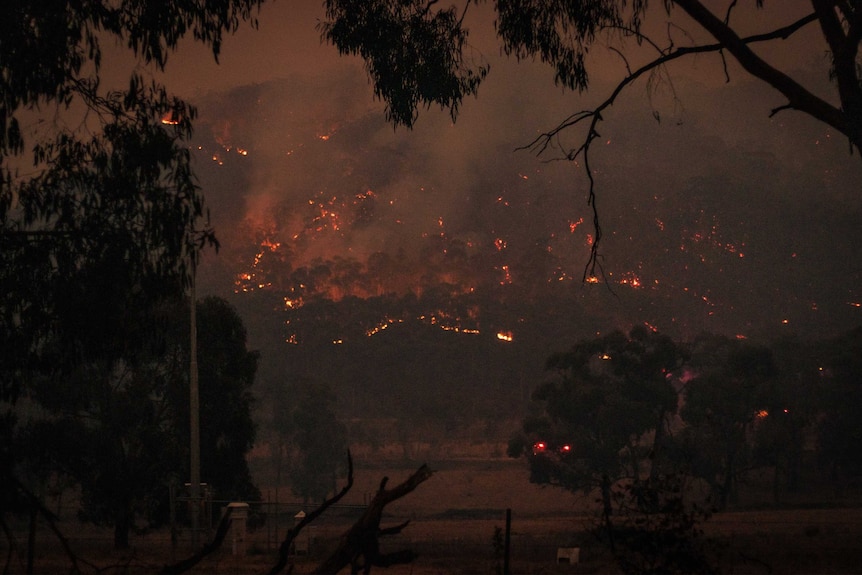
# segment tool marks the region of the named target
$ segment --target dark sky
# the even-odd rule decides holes
[[[189,44],[171,58],[165,79],[170,89],[201,106],[196,139],[201,178],[223,246],[220,256],[209,255],[208,290],[225,291],[242,272],[252,274],[260,241],[278,242],[281,255],[293,269],[318,257],[364,260],[376,251],[419,253],[436,234],[461,243],[477,258],[494,242],[513,258],[508,269],[519,283],[536,280],[527,263],[535,249],[553,254],[557,274],[575,290],[596,288],[579,284],[592,232],[586,200],[587,180],[582,164],[546,161],[518,148],[571,113],[590,107],[606,95],[623,70],[619,57],[599,46],[594,52],[593,87],[588,94],[572,94],[554,86],[551,70],[535,62],[518,63],[501,57],[494,36],[488,4],[473,10],[475,54],[491,63],[491,73],[476,99],[467,99],[454,126],[445,112],[425,110],[413,131],[387,125],[358,59],[339,57],[334,47],[322,44],[315,26],[324,13],[318,0],[267,3],[261,11],[259,31],[245,29],[225,42],[219,65],[200,47]],[[673,83],[635,83],[608,112],[591,157],[605,237],[603,267],[616,292],[613,329],[643,322],[687,335],[702,329],[747,335],[791,329],[816,338],[862,323],[860,201],[862,164],[839,135],[799,113],[783,112],[770,119],[769,111],[784,102],[730,63],[727,83],[717,54],[677,62],[668,72]],[[825,51],[814,27],[800,38],[762,51],[818,93],[829,94]],[[766,30],[770,21],[786,25],[808,2],[767,2],[774,12],[733,15],[747,33]],[[658,10],[649,27],[662,35],[668,18]],[[504,277],[499,253],[487,265]],[[630,52],[634,62],[651,54],[643,49]],[[697,38],[693,23],[674,20]],[[314,218],[322,218],[328,228],[313,231]],[[678,44],[687,41],[681,31],[673,33]],[[573,132],[565,141],[575,143],[580,134]]]

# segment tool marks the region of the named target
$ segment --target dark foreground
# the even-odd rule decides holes
[[[589,532],[591,499],[529,484],[519,462],[508,460],[474,460],[458,462],[437,462],[435,475],[411,494],[387,508],[381,527],[411,521],[401,534],[381,540],[386,552],[411,548],[419,557],[411,564],[372,572],[422,575],[501,574],[504,558],[502,541],[506,509],[511,509],[510,573],[519,574],[612,573],[620,572],[606,551]],[[808,573],[862,573],[862,507],[826,501],[821,503],[794,504],[795,508],[759,508],[748,502],[747,507],[715,515],[704,527],[704,535],[715,543],[717,572],[739,574]],[[61,515],[59,526],[77,557],[77,568],[81,573],[120,574],[152,574],[191,554],[189,533],[181,531],[178,543],[172,546],[168,529],[132,536],[132,549],[122,552],[112,550],[111,531],[78,524],[71,509]],[[229,535],[220,549],[188,572],[194,574],[266,574],[276,561],[278,547],[301,507],[300,503],[279,501],[274,488],[263,490],[267,504],[259,506],[256,518],[259,524],[243,541]],[[352,524],[384,474],[396,482],[412,472],[408,465],[401,468],[357,468],[355,487],[342,505],[333,508],[307,529],[299,544],[308,551],[292,557],[295,573],[309,573],[337,546],[340,535]],[[40,524],[37,530],[33,574],[74,573],[73,563],[46,525]],[[12,549],[6,537],[0,538],[0,557],[7,573],[26,573],[27,524],[16,524]],[[557,563],[557,550],[562,547],[579,547],[579,564]]]

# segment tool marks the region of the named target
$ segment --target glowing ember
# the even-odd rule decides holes
[[[501,331],[496,334],[497,339],[503,341],[508,342],[512,342],[514,338],[513,337],[513,333],[510,331]]]
[[[284,297],[284,303],[286,309],[297,309],[303,306],[303,302],[302,298],[291,299],[287,297]]]
[[[377,334],[386,329],[391,325],[395,323],[403,323],[404,319],[395,319],[387,318],[385,321],[370,329],[366,331],[366,336],[370,337]]]
[[[445,331],[449,331],[457,333],[474,334],[480,334],[479,330],[475,328],[466,328],[461,325],[461,321],[458,317],[453,318],[450,314],[444,311],[439,311],[435,314],[430,315],[422,315],[417,318],[420,321],[439,328]]]
[[[640,278],[635,275],[634,272],[626,272],[623,276],[623,278],[618,282],[622,285],[627,285],[635,289],[643,287]]]
[[[618,195],[623,209],[608,213],[597,276],[583,266],[596,239],[590,208],[571,201],[570,173],[516,158],[489,168],[472,166],[453,149],[450,155],[428,154],[417,145],[397,147],[371,130],[371,124],[333,112],[327,116],[297,112],[284,101],[279,108],[303,121],[276,128],[260,103],[273,95],[267,90],[247,92],[248,101],[228,119],[221,103],[190,148],[214,179],[203,184],[230,199],[230,209],[247,210],[254,225],[235,231],[236,213],[217,223],[224,245],[218,273],[230,265],[229,288],[293,321],[279,340],[326,347],[342,338],[349,345],[389,329],[381,340],[418,328],[442,338],[441,330],[454,333],[483,333],[482,342],[511,341],[505,328],[517,329],[521,343],[554,330],[574,333],[590,324],[627,326],[649,320],[676,337],[689,337],[701,329],[728,334],[760,333],[764,323],[792,316],[795,331],[835,314],[835,303],[862,310],[858,277],[848,277],[848,289],[833,294],[808,277],[812,251],[793,252],[808,241],[801,235],[781,251],[782,273],[764,267],[774,245],[764,241],[782,224],[780,216],[759,227],[760,210],[724,210],[725,201],[712,192],[712,183],[685,176],[685,192],[655,187],[648,177],[636,196]],[[787,279],[772,292],[744,285],[774,277]],[[755,306],[753,298],[763,293],[774,296],[769,306]],[[726,205],[738,207],[738,197],[728,194]],[[475,318],[467,313],[471,304],[480,310]],[[469,170],[467,179],[458,171],[462,164]],[[584,289],[581,283],[610,285]],[[164,132],[174,120],[166,114]],[[459,160],[433,165],[438,160]]]
[[[266,278],[267,274],[261,270],[261,263],[267,254],[276,252],[280,247],[282,243],[273,241],[268,238],[264,238],[259,245],[259,248],[253,257],[250,270],[238,273],[235,277],[234,284],[234,293],[247,292],[272,287],[272,282]],[[288,298],[284,298],[287,306]]]

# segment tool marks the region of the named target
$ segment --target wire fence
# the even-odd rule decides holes
[[[464,508],[421,517],[395,513],[384,515],[383,527],[411,520],[411,524],[400,534],[382,541],[385,550],[412,549],[427,565],[438,565],[442,574],[446,565],[474,563],[473,572],[492,573],[501,560],[501,549],[497,531],[505,525],[505,510]],[[794,537],[820,546],[822,554],[840,543],[845,534],[862,534],[862,508],[749,510],[715,514],[705,525],[707,533],[727,537],[742,537],[753,533],[767,541],[764,535]],[[510,552],[514,565],[556,565],[560,548],[579,547],[582,562],[602,554],[601,546],[588,532],[589,518],[584,516],[541,517],[515,514],[512,522]],[[275,556],[289,529],[316,506],[297,501],[253,501],[249,503],[248,536],[243,551],[246,557],[257,557],[264,562]],[[338,544],[340,536],[364,513],[365,505],[334,505],[304,530],[294,550],[295,559],[311,563],[325,558]],[[155,557],[164,564],[189,556],[192,540],[185,514],[178,511],[174,530],[164,528],[133,534],[130,543],[142,557]],[[59,507],[59,527],[68,539],[69,545],[84,555],[101,556],[112,550],[113,537],[112,529],[95,527],[78,521],[75,503],[69,500]],[[0,551],[5,556],[13,546],[23,556],[28,545],[29,523],[26,517],[9,523],[14,538],[0,538]],[[64,554],[61,545],[41,520],[34,539],[40,556]],[[208,501],[202,541],[210,540],[224,508],[232,501],[212,499]],[[228,538],[220,552],[229,556],[233,552]]]

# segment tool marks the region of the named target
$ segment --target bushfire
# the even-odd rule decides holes
[[[268,151],[254,138],[248,118],[213,122],[213,141],[197,146],[197,153],[216,170],[244,171],[264,156],[285,165],[273,166],[276,176],[244,177],[245,220],[238,228],[231,255],[234,293],[273,292],[286,321],[311,312],[319,302],[376,301],[391,297],[434,302],[420,310],[382,309],[362,322],[363,333],[370,338],[402,322],[417,322],[448,332],[470,335],[483,333],[500,342],[513,342],[512,322],[527,314],[519,308],[546,302],[548,293],[572,292],[617,294],[625,289],[628,309],[618,312],[663,330],[678,322],[696,323],[697,329],[711,329],[721,314],[743,338],[752,327],[733,321],[752,313],[718,287],[722,281],[740,285],[758,258],[748,254],[758,244],[741,222],[724,216],[709,203],[695,198],[673,204],[656,195],[654,202],[633,209],[642,225],[636,229],[627,215],[609,212],[602,223],[601,266],[584,278],[584,266],[597,235],[589,208],[578,204],[567,173],[565,185],[552,167],[526,168],[519,159],[465,183],[456,178],[425,179],[425,172],[375,174],[364,169],[359,158],[380,159],[370,143],[347,142],[356,126],[336,120],[313,126],[305,134],[296,129]],[[486,316],[495,306],[518,309],[506,318],[470,317],[463,310],[477,300]],[[770,312],[775,325],[799,325],[798,320],[777,303]],[[807,300],[808,314],[821,314],[824,305]],[[841,300],[854,309],[862,309],[854,293]],[[299,344],[305,337],[288,329],[287,343]],[[350,341],[338,334],[327,341]]]

